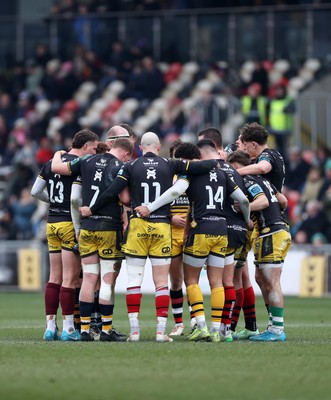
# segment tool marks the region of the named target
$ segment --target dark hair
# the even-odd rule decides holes
[[[210,148],[216,151],[217,151],[217,149],[215,144],[212,140],[208,139],[203,139],[199,141],[198,140],[197,144],[196,144],[199,149],[208,148]]]
[[[73,139],[72,144],[72,148],[81,149],[86,143],[90,141],[95,142],[93,141],[98,141],[99,139],[98,135],[97,135],[91,131],[86,129],[85,129],[76,133]]]
[[[221,132],[217,128],[212,127],[206,128],[198,132],[198,140],[202,135],[204,139],[208,139],[212,140],[217,148],[222,148],[223,146],[223,141]]]
[[[246,152],[241,150],[236,150],[236,151],[228,155],[227,160],[228,163],[238,163],[244,166],[250,165],[251,163],[251,159],[250,155]]]
[[[224,149],[225,152],[229,154],[231,154],[237,150],[237,146],[236,143],[230,143],[232,144],[228,144]]]
[[[177,147],[182,143],[181,139],[178,139],[173,142],[172,143],[169,149],[169,155],[170,157],[174,157],[174,154]]]
[[[126,138],[119,138],[114,140],[112,145],[112,149],[120,148],[126,151],[131,155],[132,155],[134,151],[134,147],[132,141],[131,142],[130,138],[124,139]]]
[[[259,123],[253,122],[255,123],[248,123],[246,124],[239,130],[240,134],[240,138],[242,142],[255,142],[260,145],[265,145],[267,142],[268,136],[269,134],[267,130],[263,126],[258,124]]]
[[[103,154],[107,152],[108,151],[108,147],[106,143],[102,142],[99,142],[96,148],[96,154]]]
[[[131,138],[135,138],[136,140],[137,136],[133,128],[128,124],[124,123],[119,123],[121,124],[117,124],[120,126],[125,129],[126,129],[129,134],[129,135]]]
[[[200,159],[201,156],[199,148],[194,144],[189,142],[181,142],[176,148],[174,153],[174,157],[177,158],[181,158],[189,160],[198,159]]]

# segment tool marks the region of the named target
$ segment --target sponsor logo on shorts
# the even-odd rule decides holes
[[[105,255],[109,255],[113,254],[113,250],[111,249],[104,249],[103,251],[102,249],[102,254]]]
[[[162,253],[165,254],[170,252],[170,247],[163,247],[162,249]]]

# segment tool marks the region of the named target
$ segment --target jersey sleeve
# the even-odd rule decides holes
[[[249,179],[245,179],[245,185],[248,195],[249,201],[251,202],[261,195],[264,195],[264,192],[261,186],[254,180],[250,178]]]
[[[257,163],[261,161],[266,161],[273,165],[273,160],[271,154],[266,150],[265,150],[257,157],[256,162]]]

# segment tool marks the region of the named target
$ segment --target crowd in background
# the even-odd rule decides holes
[[[93,81],[98,86],[91,100],[97,99],[111,81],[120,80],[125,83],[125,90],[121,93],[119,101],[132,97],[139,101],[140,106],[132,118],[137,118],[147,104],[154,100],[171,80],[170,73],[176,73],[175,67],[166,74],[161,71],[143,43],[128,48],[124,43],[118,41],[113,43],[111,52],[106,59],[99,59],[95,53],[78,44],[71,59],[62,60],[51,55],[46,45],[41,44],[36,47],[34,58],[18,62],[13,70],[0,73],[0,182],[1,186],[0,223],[0,239],[19,239],[44,238],[44,225],[47,209],[30,197],[30,187],[42,165],[50,159],[56,150],[70,147],[71,140],[75,133],[84,127],[79,124],[79,118],[84,115],[88,105],[79,104],[73,97],[76,90],[85,81]],[[325,148],[317,151],[302,150],[290,145],[290,134],[283,150],[286,159],[287,169],[284,192],[289,199],[288,216],[295,243],[331,243],[331,151]],[[242,100],[251,93],[251,87],[257,88],[257,94],[272,99],[277,88],[270,86],[262,64],[257,63],[251,82],[242,82],[236,69],[222,71],[224,84],[218,90],[233,94]],[[80,3],[88,4],[89,11],[118,11],[125,7],[139,9],[188,6],[186,1],[129,1],[121,2],[101,0],[86,2],[67,1],[55,4],[59,13],[76,12]],[[184,91],[178,98],[172,99],[173,104],[153,128],[163,140],[171,139],[174,133],[179,137],[185,132],[186,122],[183,114],[177,112],[177,106],[188,93]],[[114,123],[112,116],[118,105],[115,101],[101,116],[100,121],[90,128],[102,138],[104,134]],[[49,120],[58,115],[64,123],[58,130],[49,132]],[[195,1],[193,6],[213,6],[215,2]],[[46,113],[40,100],[46,100],[48,105]],[[279,85],[286,90],[286,77]],[[281,146],[275,134],[275,145]],[[247,121],[252,122],[250,115],[245,115]],[[243,3],[260,3],[255,1],[243,1]],[[265,123],[263,117],[257,122]],[[134,120],[129,120],[124,122],[131,124]]]

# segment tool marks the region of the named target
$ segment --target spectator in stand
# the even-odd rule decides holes
[[[53,157],[52,143],[50,142],[49,138],[45,137],[41,139],[40,144],[40,148],[36,151],[35,158],[38,169],[41,169],[43,165]]]
[[[302,153],[298,147],[294,146],[289,148],[288,155],[288,161],[286,165],[286,173],[285,184],[288,189],[297,191],[301,192],[302,190],[311,166],[305,159]]]
[[[40,92],[40,84],[43,77],[44,73],[43,67],[39,66],[33,59],[30,59],[26,61],[26,70],[27,74],[26,81],[26,88],[25,86],[26,92],[30,95],[34,95],[38,96]]]
[[[329,157],[326,161],[324,165],[324,178],[323,183],[319,191],[317,199],[320,201],[322,200],[325,194],[331,186],[331,157]]]
[[[324,234],[326,232],[327,226],[326,216],[322,208],[322,204],[316,200],[310,200],[307,204],[306,211],[303,215],[301,222],[298,224],[296,232],[294,236],[294,241],[301,244],[308,243],[312,243],[313,234],[320,233]]]
[[[90,8],[91,12],[95,12],[101,14],[109,12],[120,11],[121,7],[120,6],[120,0],[110,0],[112,1],[106,0],[93,0]]]
[[[258,83],[252,83],[248,88],[247,94],[241,98],[242,108],[242,112],[244,116],[245,121],[243,122],[248,123],[256,122],[259,124],[265,126],[266,124],[267,104],[267,100],[261,93],[261,85]]]
[[[165,87],[163,76],[160,70],[155,64],[155,62],[152,57],[147,56],[142,59],[143,76],[144,86],[144,97],[151,101],[158,97],[161,91]]]
[[[73,30],[76,40],[76,42],[84,46],[85,49],[95,51],[97,48],[97,43],[96,39],[97,39],[98,22],[96,19],[89,17],[89,8],[88,4],[84,3],[79,3],[77,11],[78,15],[73,19]]]
[[[0,114],[5,120],[7,128],[10,129],[13,127],[14,122],[15,108],[11,97],[9,93],[1,93],[0,96]]]
[[[286,87],[283,85],[278,85],[275,89],[275,96],[269,102],[269,112],[268,117],[270,132],[275,137],[277,145],[277,149],[283,156],[285,160],[287,157],[288,139],[292,131],[292,115],[294,112],[294,103],[292,99],[288,96]]]
[[[46,65],[46,69],[45,74],[41,81],[41,87],[43,91],[44,96],[49,100],[52,101],[58,100],[59,88],[58,90],[57,80],[56,76],[59,70],[60,66],[60,61],[57,59],[51,59]]]
[[[64,110],[64,111],[61,117],[63,119],[64,123],[64,124],[60,130],[59,130],[62,137],[62,140],[65,140],[67,138],[72,138],[73,132],[77,132],[80,130],[80,126],[77,122],[76,117],[74,112],[70,110]]]
[[[16,96],[25,89],[26,75],[25,67],[23,62],[20,61],[15,64],[13,72],[13,75],[11,83],[11,92],[12,96]]]
[[[115,41],[112,45],[112,50],[109,58],[108,63],[111,67],[115,68],[117,74],[117,78],[121,80],[126,81],[128,75],[132,68],[132,64],[130,58],[131,58],[129,53],[125,46],[125,44],[121,41]]]
[[[18,200],[14,200],[11,205],[11,209],[13,218],[13,222],[16,230],[16,239],[23,239],[27,240],[33,238],[33,229],[31,219],[33,214],[37,207],[35,200],[31,197],[29,188],[24,188],[21,192],[20,196]]]
[[[41,66],[39,67],[45,68],[48,62],[51,58],[48,47],[46,44],[41,43],[37,45],[35,49],[34,60],[37,66]]]
[[[251,85],[252,84],[256,83],[260,85],[261,89],[261,96],[267,96],[268,94],[268,90],[269,82],[268,73],[262,61],[260,60],[255,60],[255,67],[252,73],[251,81]]]
[[[7,141],[9,133],[6,122],[5,118],[0,114],[0,156],[5,153],[5,150],[7,145]]]
[[[303,188],[300,200],[301,209],[304,210],[306,206],[307,203],[312,200],[317,200],[318,196],[318,195],[323,184],[323,179],[321,175],[321,169],[317,166],[312,166],[309,171],[308,175]]]
[[[71,99],[74,92],[77,88],[79,83],[74,73],[73,68],[73,63],[69,61],[65,61],[60,67],[60,69],[56,77],[56,82],[58,89],[58,98],[61,102],[61,103]]]

